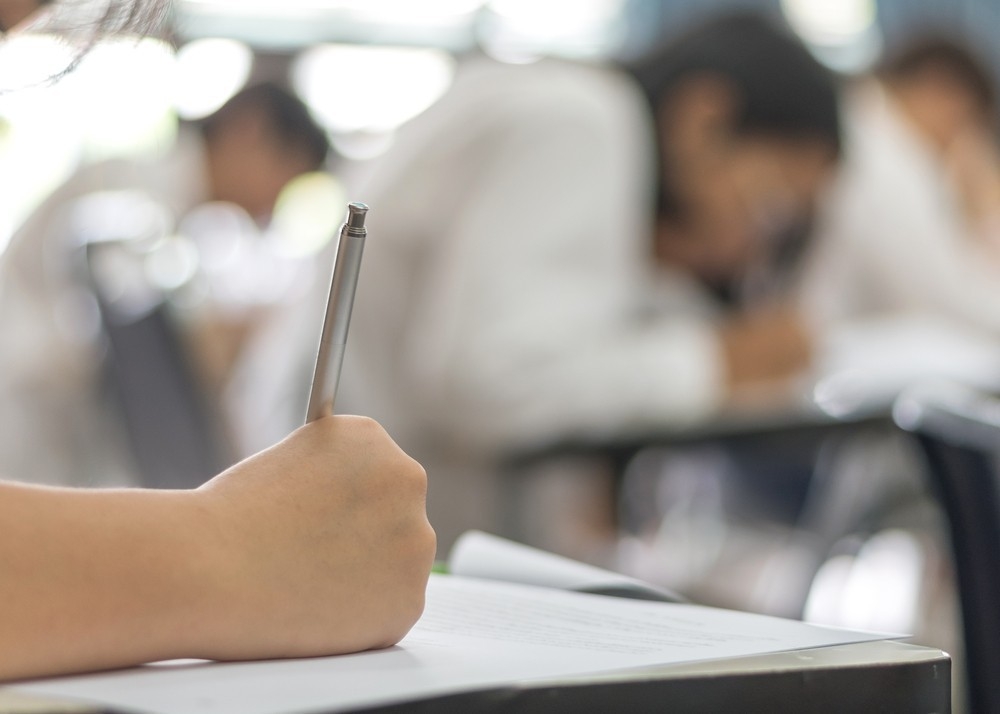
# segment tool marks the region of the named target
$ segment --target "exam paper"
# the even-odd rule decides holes
[[[673,592],[627,576],[577,561],[476,530],[465,531],[457,540],[449,555],[448,566],[451,573],[471,577],[485,578],[561,589],[586,591],[615,590],[650,599],[678,602],[685,599]]]
[[[826,334],[818,347],[814,399],[825,412],[837,417],[859,412],[885,410],[902,391],[917,384],[940,382],[954,382],[989,391],[1000,389],[1000,342],[994,336],[963,328],[947,321],[916,315],[872,318],[840,326]]]
[[[112,709],[153,714],[262,714],[331,712],[543,679],[566,679],[596,673],[883,639],[881,635],[814,626],[794,621],[690,605],[629,600],[452,576],[431,576],[424,616],[400,645],[391,649],[337,657],[246,663],[166,663],[113,673],[40,681],[15,687],[23,693],[94,701]]]

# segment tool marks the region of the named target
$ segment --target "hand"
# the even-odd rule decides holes
[[[756,310],[731,320],[720,329],[720,336],[727,367],[729,387],[732,392],[770,382],[780,381],[799,375],[807,369],[811,360],[812,347],[811,341],[802,321],[791,309],[777,307]]]
[[[205,656],[220,659],[322,655],[390,646],[402,638],[422,613],[426,583],[435,552],[435,537],[425,514],[426,477],[421,467],[401,451],[377,423],[361,417],[327,417],[301,428],[277,445],[231,468],[198,490],[221,547],[221,584],[226,595]]]

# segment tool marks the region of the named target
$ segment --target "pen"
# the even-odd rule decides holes
[[[348,205],[348,216],[341,229],[325,317],[316,360],[306,417],[308,423],[333,413],[333,407],[340,376],[365,239],[367,233],[364,224],[368,208],[364,203],[353,202]]]

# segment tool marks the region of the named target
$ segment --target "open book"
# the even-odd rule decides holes
[[[640,601],[457,575],[431,575],[424,615],[401,644],[384,650],[336,657],[241,663],[190,661],[161,663],[123,671],[22,683],[13,688],[20,694],[92,702],[101,711],[143,712],[149,714],[274,714],[351,711],[471,692],[493,692],[556,682],[550,686],[565,686],[619,673],[648,680],[661,677],[670,665],[823,647],[883,639],[882,635],[818,627],[799,622],[680,603]],[[472,539],[494,554],[505,545],[482,535]],[[562,581],[589,588],[596,584],[585,567],[577,580]],[[460,571],[467,567],[469,552],[459,547],[453,565]],[[554,565],[547,571],[562,578],[561,566]]]

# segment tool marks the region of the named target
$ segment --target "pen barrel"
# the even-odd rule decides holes
[[[340,235],[328,302],[316,362],[316,369],[311,389],[307,414],[307,422],[332,414],[342,365],[365,240],[365,230],[349,229],[345,226]]]
[[[313,381],[313,393],[310,397],[307,416],[307,423],[314,421],[323,417],[332,415],[337,389],[337,384],[328,382],[325,389],[319,389],[317,381]],[[339,343],[327,345],[322,356],[323,362],[329,371],[339,373],[342,367],[346,345]]]

